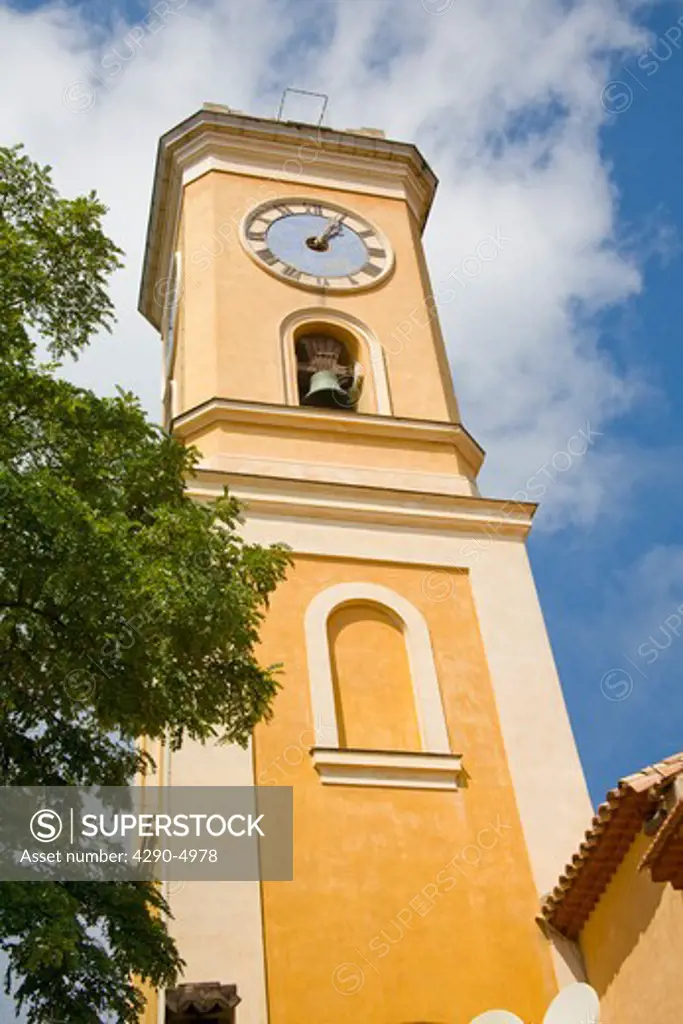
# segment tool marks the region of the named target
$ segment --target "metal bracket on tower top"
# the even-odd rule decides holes
[[[323,101],[317,122],[317,126],[321,125],[327,109],[329,98],[326,94],[306,90],[287,87],[283,92],[277,116],[277,120],[282,120],[282,117],[287,97],[287,94],[295,94],[318,98]]]

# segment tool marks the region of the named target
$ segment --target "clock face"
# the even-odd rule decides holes
[[[290,283],[316,290],[348,291],[370,287],[379,283],[391,270],[393,258],[389,244],[380,232],[363,218],[335,204],[318,202],[314,200],[290,198],[266,202],[248,213],[242,228],[242,240],[250,254],[267,269]]]

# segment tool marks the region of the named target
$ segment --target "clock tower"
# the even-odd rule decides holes
[[[408,1024],[464,1024],[491,1007],[504,1006],[526,1020],[539,1020],[558,988],[581,973],[572,949],[556,945],[537,923],[540,897],[552,887],[584,826],[590,807],[526,553],[534,505],[482,498],[476,484],[484,453],[460,420],[420,237],[436,190],[435,176],[417,149],[371,130],[342,131],[247,116],[210,104],[160,139],[140,299],[141,311],[160,333],[164,344],[164,416],[169,429],[202,452],[199,470],[187,486],[199,502],[219,495],[225,484],[245,505],[244,534],[249,541],[288,543],[295,565],[274,595],[261,635],[261,659],[283,665],[272,721],[257,727],[249,750],[188,744],[160,767],[168,785],[291,785],[294,799],[294,881],[185,884],[170,891],[174,932],[187,965],[183,986],[150,1000],[148,1022],[212,1019],[249,1024]]]

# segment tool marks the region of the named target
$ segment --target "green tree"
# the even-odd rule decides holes
[[[148,420],[130,393],[104,399],[59,378],[59,361],[79,353],[98,330],[111,329],[114,313],[105,287],[122,254],[101,230],[104,208],[94,194],[70,200],[58,196],[48,168],[40,168],[19,149],[0,149],[0,781],[5,785],[125,785],[152,762],[136,743],[138,737],[168,738],[176,749],[187,738],[245,743],[254,725],[266,715],[277,687],[274,669],[259,666],[254,651],[268,596],[287,571],[288,557],[284,549],[245,544],[238,534],[239,507],[227,494],[211,504],[194,503],[183,487],[197,456]],[[131,980],[134,975],[158,986],[172,984],[182,963],[163,922],[167,907],[155,885],[142,883],[31,883],[0,885],[0,945],[9,957],[8,981],[32,1022],[51,1020],[88,1024],[112,1017],[127,1024],[136,1021],[144,999]]]

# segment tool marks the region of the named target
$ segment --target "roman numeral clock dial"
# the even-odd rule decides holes
[[[321,203],[305,199],[289,198],[263,203],[251,210],[243,222],[241,232],[242,243],[254,260],[271,273],[290,283],[307,289],[346,292],[373,287],[385,279],[393,267],[393,253],[388,241],[379,230],[357,214],[331,203]]]

